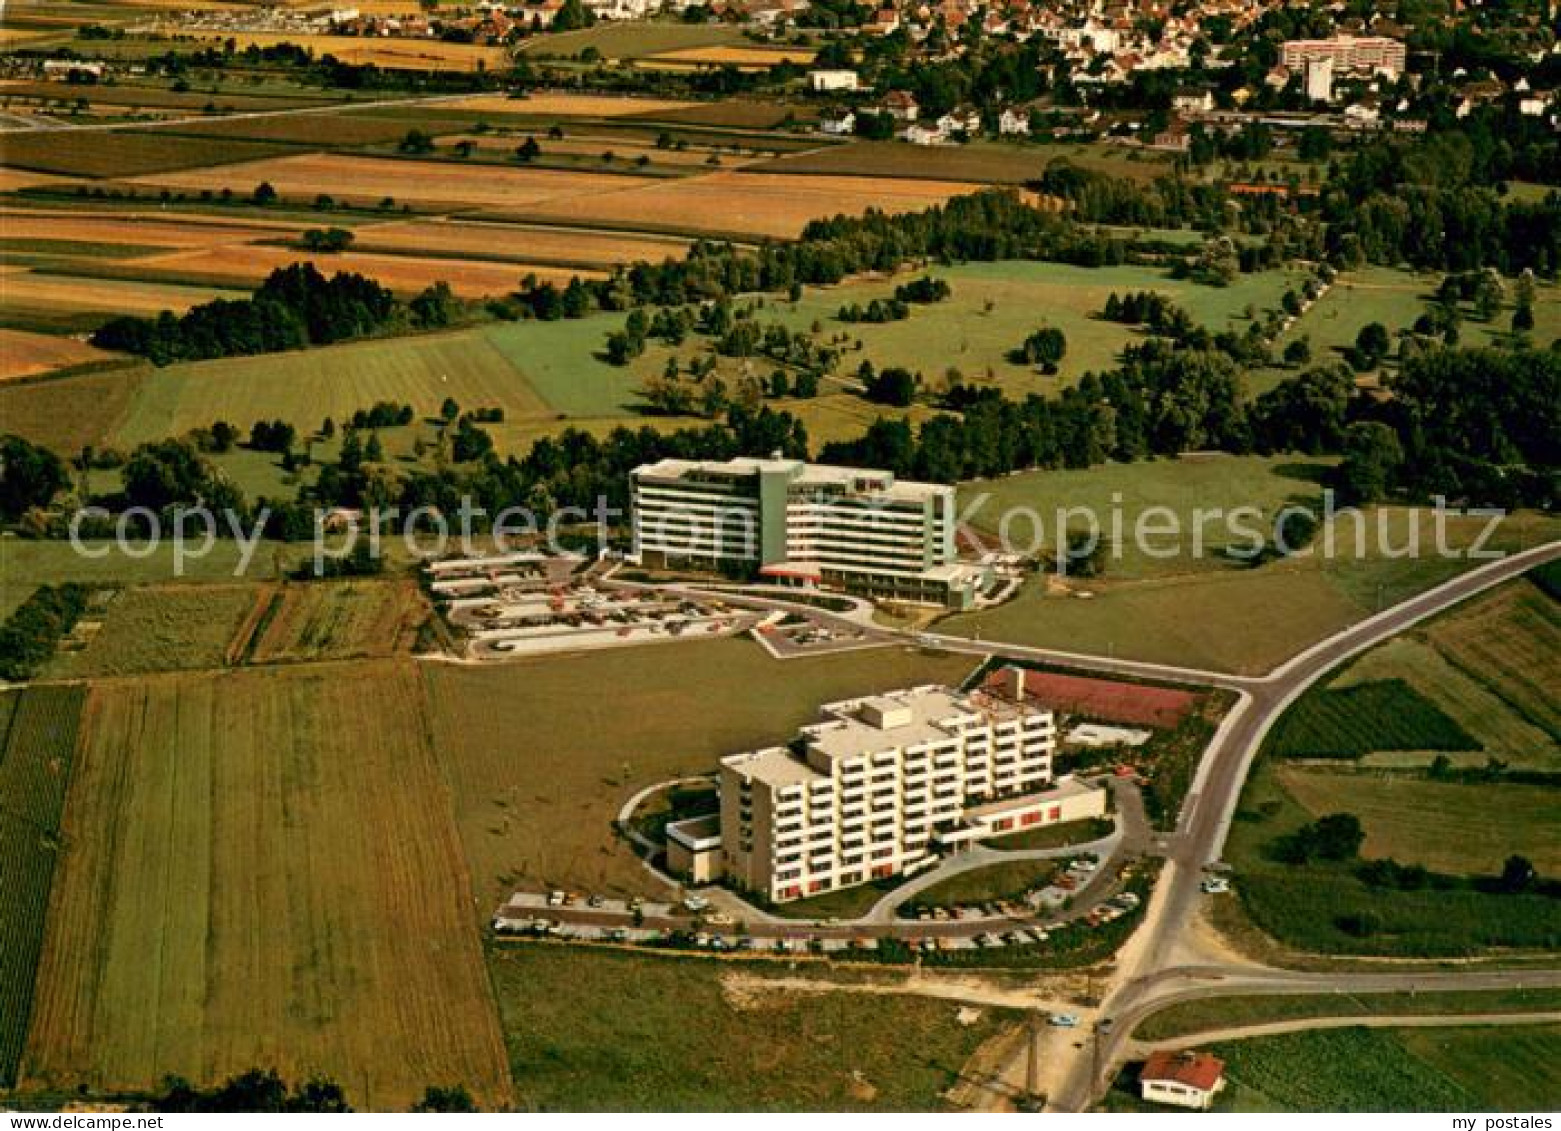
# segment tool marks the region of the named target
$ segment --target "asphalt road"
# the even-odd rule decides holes
[[[1456,578],[1340,632],[1306,650],[1259,679],[1239,681],[1240,698],[1205,753],[1187,799],[1167,863],[1138,934],[1128,944],[1113,984],[1107,991],[1101,1014],[1114,1020],[1110,1033],[1101,1035],[1098,1055],[1080,1055],[1052,1104],[1062,1110],[1086,1110],[1107,1083],[1135,1021],[1165,1003],[1162,981],[1199,899],[1202,866],[1219,859],[1247,772],[1269,728],[1296,697],[1341,662],[1487,589],[1561,555],[1559,541],[1471,569]],[[1323,975],[1315,986],[1369,991],[1374,988],[1432,988],[1432,980],[1452,979],[1448,988],[1501,988],[1518,984],[1538,984],[1532,971],[1513,974],[1492,972],[1433,975],[1421,972],[1402,975]],[[1119,660],[1086,664],[1106,671],[1123,670]],[[1276,975],[1279,984],[1295,986],[1298,975]],[[1004,655],[1004,647],[990,643],[988,649]]]

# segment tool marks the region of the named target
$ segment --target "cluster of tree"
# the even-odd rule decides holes
[[[929,419],[916,430],[908,421],[879,419],[860,439],[827,443],[821,456],[828,462],[887,468],[902,475],[942,482],[999,475],[1027,468],[1085,468],[1113,459],[1125,461],[1202,449],[1250,450],[1251,437],[1242,402],[1240,371],[1229,356],[1219,351],[1180,349],[1150,341],[1120,369],[1103,374],[1086,373],[1077,385],[1052,398],[1033,395],[1021,402],[1006,399],[996,389],[955,386],[948,400],[963,409],[961,416],[947,415]]]
[[[642,309],[635,309],[628,315],[623,330],[610,332],[607,337],[605,354],[609,363],[618,366],[626,365],[644,352],[647,337],[650,330],[650,322]]]
[[[894,296],[897,300],[907,303],[930,304],[944,301],[951,296],[951,288],[945,279],[930,276],[924,276],[896,287]]]
[[[410,425],[415,418],[414,406],[386,401],[375,402],[371,408],[355,410],[349,421],[349,428],[356,430],[363,430]],[[334,433],[334,424],[328,420],[324,424],[329,425],[329,429],[322,425],[322,432],[328,435]]]
[[[125,500],[129,506],[146,508],[159,514],[172,505],[203,503],[215,511],[227,508],[242,513],[244,506],[243,494],[188,441],[171,438],[142,444],[134,450],[121,469]]]
[[[252,425],[247,445],[254,450],[281,453],[290,452],[297,435],[295,427],[289,423],[279,419],[271,421],[257,421]]]
[[[0,437],[0,520],[15,521],[30,509],[47,507],[58,493],[68,485],[69,477],[65,464],[55,453],[15,435],[7,434]]]
[[[886,367],[880,371],[874,369],[870,361],[863,360],[856,376],[861,380],[865,397],[876,403],[900,407],[909,406],[914,400],[921,382],[920,376],[902,367]]]
[[[71,631],[86,606],[87,590],[76,582],[55,586],[46,584],[37,589],[13,611],[0,628],[0,679],[19,681],[30,679],[54,654],[59,641]]]
[[[1016,362],[1040,367],[1048,374],[1055,373],[1066,352],[1066,339],[1062,330],[1056,327],[1046,326],[1031,333],[1014,353]]]
[[[922,212],[892,215],[880,213],[812,221],[798,240],[749,250],[707,241],[694,244],[684,258],[631,264],[606,280],[574,280],[565,288],[528,277],[513,300],[530,316],[546,319],[583,316],[594,309],[621,310],[637,305],[677,306],[760,292],[799,295],[801,286],[836,284],[852,273],[888,272],[914,260],[958,261],[1051,260],[1091,266],[1127,262],[1135,241],[1085,227],[1064,216],[1029,206],[1014,191],[991,189],[955,199]]]
[[[850,323],[883,323],[908,319],[910,312],[908,302],[896,296],[892,298],[873,298],[865,307],[858,303],[853,302],[842,306],[837,313],[837,317],[840,321]]]
[[[265,279],[248,300],[219,300],[196,306],[180,317],[166,311],[154,318],[127,316],[108,321],[92,336],[95,346],[145,356],[160,366],[178,361],[253,354],[327,344],[379,331],[391,323],[398,306],[390,291],[362,275],[342,272],[328,278],[308,263],[278,269]]]
[[[302,234],[301,241],[305,250],[318,253],[337,253],[347,250],[356,238],[352,231],[337,227],[328,227],[323,229],[308,229]]]
[[[1314,860],[1341,861],[1356,858],[1366,836],[1357,816],[1347,813],[1336,813],[1321,817],[1276,840],[1270,847],[1274,858],[1288,864],[1305,864]]]
[[[1109,295],[1102,310],[1102,317],[1107,321],[1130,325],[1142,325],[1154,332],[1180,338],[1182,330],[1194,325],[1190,316],[1169,297],[1153,291],[1137,291],[1118,296],[1115,291]]]

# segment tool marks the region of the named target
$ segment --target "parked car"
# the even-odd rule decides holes
[[[1076,1014],[1066,1013],[1052,1013],[1049,1018],[1049,1024],[1055,1027],[1064,1028],[1077,1028],[1080,1020]]]
[[[1231,889],[1228,881],[1218,877],[1211,877],[1204,880],[1201,885],[1201,890],[1208,894],[1219,894],[1228,893]]]

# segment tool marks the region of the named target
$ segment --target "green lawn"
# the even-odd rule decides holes
[[[1230,288],[1205,287],[1169,277],[1163,270],[1138,267],[1085,268],[1055,263],[1005,261],[930,268],[928,272],[949,282],[954,294],[945,302],[913,307],[908,320],[880,324],[844,323],[835,318],[841,306],[891,296],[897,283],[914,276],[812,289],[796,304],[773,300],[758,315],[761,321],[778,320],[797,330],[820,322],[826,339],[838,332],[863,343],[863,351],[846,353],[841,372],[852,372],[864,357],[878,367],[899,366],[922,372],[929,382],[940,384],[948,368],[958,369],[966,381],[985,382],[990,378],[1010,396],[1055,392],[1088,371],[1115,368],[1121,349],[1136,337],[1134,329],[1098,318],[1109,294],[1151,289],[1171,296],[1198,320],[1214,329],[1243,324],[1241,313],[1249,302],[1260,310],[1276,307],[1292,276],[1280,271],[1241,276]],[[1007,357],[1034,330],[1047,323],[1062,329],[1067,339],[1067,354],[1056,377],[1043,376]]]
[[[957,1003],[905,995],[834,992],[800,994],[760,988],[741,994],[724,992],[723,979],[740,973],[760,978],[780,971],[767,964],[653,957],[526,943],[495,950],[490,966],[508,1044],[518,1104],[536,1110],[699,1111],[943,1111],[941,1096],[979,1045],[1011,1019],[1004,1011],[983,1009],[974,1025],[959,1024]]]
[[[176,365],[153,372],[140,387],[118,437],[122,447],[226,419],[245,431],[255,420],[279,418],[311,430],[327,415],[339,420],[382,400],[411,404],[420,415],[435,414],[447,396],[467,407],[498,406],[515,420],[550,416],[549,407],[500,349],[478,330],[363,342],[313,350]]]
[[[1104,541],[1112,545],[1105,571],[1110,578],[1133,579],[1228,568],[1223,549],[1249,543],[1240,531],[1233,532],[1221,516],[1202,525],[1202,554],[1194,543],[1195,511],[1218,509],[1222,515],[1239,507],[1256,507],[1267,521],[1247,520],[1252,526],[1272,528],[1273,518],[1286,504],[1320,505],[1319,479],[1331,461],[1305,458],[1211,455],[1130,463],[1111,463],[1084,470],[1036,471],[964,484],[959,487],[959,505],[968,522],[985,535],[1000,535],[1008,515],[1008,536],[1020,552],[1035,544],[1055,551],[1060,526],[1080,533],[1089,530],[1089,515],[1066,513],[1078,507],[1094,515]],[[1146,509],[1167,507],[1174,511],[1184,536],[1152,539],[1141,549],[1132,533]],[[1113,524],[1119,514],[1124,538],[1114,538]]]
[[[632,59],[674,50],[745,42],[738,29],[720,24],[687,24],[669,21],[635,21],[631,23],[608,22],[586,29],[536,37],[525,42],[522,53],[540,56],[574,56],[592,46],[607,58]]]
[[[917,894],[914,903],[927,906],[948,906],[1018,899],[1031,890],[1044,886],[1059,870],[1059,862],[1050,860],[1017,860],[997,863],[949,878]]]
[[[1104,578],[1083,582],[1071,578],[1067,590],[1048,589],[1043,578],[1030,579],[1016,599],[994,609],[950,618],[943,627],[960,635],[1242,673],[1263,673],[1311,643],[1454,576],[1473,563],[1463,558],[1444,558],[1432,552],[1433,518],[1423,512],[1415,523],[1402,508],[1384,508],[1383,539],[1377,539],[1375,509],[1367,514],[1365,541],[1356,546],[1353,520],[1338,518],[1331,551],[1326,527],[1309,554],[1254,568],[1229,567],[1147,579],[1113,578],[1109,559]],[[1488,549],[1515,549],[1555,535],[1561,524],[1550,517],[1521,513],[1509,516],[1487,544]],[[1449,545],[1466,547],[1483,526],[1480,520],[1448,520]],[[1426,551],[1414,557],[1384,555],[1383,547],[1398,551],[1413,528]],[[1151,469],[1173,464],[1145,464]]]

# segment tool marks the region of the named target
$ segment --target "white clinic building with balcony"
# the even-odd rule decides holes
[[[631,471],[633,556],[650,567],[749,573],[776,584],[840,589],[870,597],[969,608],[989,576],[985,568],[956,561],[956,494],[952,486],[900,480],[888,471],[805,463],[801,460],[740,458],[724,461],[662,460]]]
[[[719,766],[721,871],[734,884],[774,902],[783,902],[925,868],[958,844],[1105,812],[1104,792],[1067,779],[1054,783],[1052,769],[1056,732],[1052,711],[1026,699],[927,685],[822,706],[820,722],[802,727],[794,743],[724,757]]]

